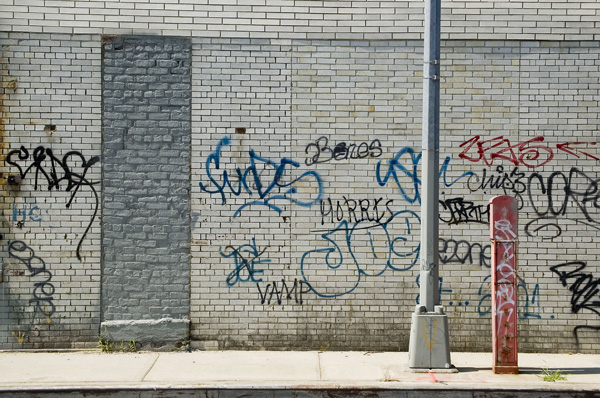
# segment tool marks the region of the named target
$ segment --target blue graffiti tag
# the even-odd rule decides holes
[[[468,177],[474,174],[471,170],[463,173],[450,182],[448,182],[448,177],[447,175],[451,159],[450,155],[446,157],[440,169],[439,174],[440,179],[444,182],[444,186],[448,188],[453,186],[456,183],[463,178]]]
[[[338,224],[336,228],[321,235],[322,239],[327,242],[329,247],[311,250],[304,253],[301,260],[301,272],[304,279],[310,286],[314,293],[321,297],[331,298],[341,296],[352,292],[357,288],[362,278],[370,276],[380,276],[388,269],[399,271],[411,269],[418,262],[420,247],[420,242],[415,242],[413,247],[407,244],[413,229],[412,225],[420,223],[420,218],[414,211],[402,210],[395,213],[383,223],[374,223],[365,219],[350,225],[346,219]],[[345,286],[339,283],[332,287],[320,282],[323,275],[332,273],[345,277]],[[400,231],[396,236],[392,236],[391,231]],[[359,260],[356,255],[359,251],[361,255]]]
[[[233,286],[238,282],[254,282],[254,283],[262,281],[261,277],[256,279],[255,275],[264,273],[262,269],[256,269],[255,266],[262,263],[269,263],[271,259],[259,259],[260,256],[266,251],[267,247],[264,247],[260,252],[256,245],[255,238],[252,238],[252,243],[243,245],[236,248],[230,245],[226,246],[226,250],[230,250],[229,254],[219,250],[220,255],[224,258],[232,258],[235,264],[235,268],[227,277],[226,282],[228,286]]]
[[[525,281],[520,277],[518,277],[517,291],[521,290],[522,292],[516,294],[522,298],[524,294],[524,299],[518,300],[518,303],[521,308],[518,312],[519,319],[535,318],[538,319],[542,318],[540,314],[541,311],[539,297],[539,284],[536,283],[531,299]],[[482,317],[490,315],[492,311],[491,303],[490,284],[491,276],[486,276],[479,287],[478,294],[480,298],[477,310],[480,316]],[[530,304],[534,308],[530,310]]]
[[[376,168],[376,178],[378,183],[381,187],[386,186],[391,177],[396,184],[402,197],[409,203],[421,202],[421,197],[419,188],[421,181],[417,174],[418,168],[422,155],[421,153],[416,153],[414,149],[409,147],[404,147],[395,154],[394,158],[388,160],[387,170],[385,170],[385,175],[382,175],[383,170],[382,161],[378,162]],[[447,155],[439,171],[439,176],[446,187],[451,187],[463,178],[471,176],[474,172],[470,171],[465,172],[453,180],[449,181],[448,173],[451,157]],[[408,162],[407,166],[403,165]]]
[[[444,289],[443,286],[443,277],[438,277],[439,282],[438,295],[438,302],[442,304],[442,297],[443,293],[451,293],[454,291],[451,289]],[[417,275],[416,280],[417,287],[420,289],[420,275]],[[419,304],[420,302],[420,293],[416,296],[415,300],[415,304]],[[454,305],[453,304],[452,300],[447,304],[452,305]],[[469,301],[465,301],[465,305],[468,305]]]
[[[237,217],[244,208],[254,205],[263,205],[279,213],[283,212],[281,207],[273,202],[277,200],[285,200],[304,207],[308,207],[318,202],[323,194],[322,180],[316,171],[306,171],[297,177],[285,182],[284,175],[299,167],[299,163],[287,158],[280,159],[278,163],[269,159],[258,156],[254,150],[249,151],[250,164],[243,172],[238,166],[235,170],[235,176],[232,180],[231,174],[221,168],[222,147],[230,144],[229,138],[225,137],[218,144],[216,150],[206,158],[206,174],[215,189],[211,189],[199,181],[199,186],[201,190],[210,194],[219,194],[221,198],[221,205],[227,202],[226,191],[237,197],[244,192],[252,198],[258,196],[259,199],[249,201],[238,208],[232,217]],[[298,198],[299,193],[297,186],[301,185],[307,187],[312,176],[317,188],[317,193],[310,193],[311,199],[303,200]],[[215,170],[219,170],[222,183],[219,183],[213,174]],[[268,171],[272,172],[270,177],[265,177]]]
[[[384,177],[381,174],[382,169],[381,161],[378,162],[376,168],[376,176],[378,184],[383,187],[387,184],[391,176],[394,180],[397,185],[403,198],[410,203],[420,202],[420,197],[419,186],[421,182],[417,174],[418,164],[421,158],[421,153],[417,154],[413,148],[408,147],[404,147],[393,158],[388,161],[388,167]],[[409,166],[405,167],[400,160],[406,153],[410,157]],[[408,188],[402,183],[407,183]],[[412,194],[409,193],[412,189]]]
[[[479,288],[478,293],[480,300],[478,305],[477,310],[480,316],[485,316],[491,314],[492,309],[491,306],[491,293],[484,294],[484,291],[489,291],[489,283],[487,283],[492,276],[486,276],[482,282]],[[485,310],[482,306],[489,300],[490,302]]]
[[[305,251],[301,261],[301,271],[305,281],[313,280],[310,284],[311,288],[318,296],[331,298],[336,297],[355,291],[362,279],[368,276],[379,276],[388,269],[397,270],[409,270],[419,260],[420,242],[410,243],[408,238],[411,233],[411,224],[420,223],[420,218],[415,212],[404,210],[395,213],[383,222],[379,223],[364,219],[353,224],[344,219],[332,230],[328,230],[320,236],[326,242],[328,247]],[[386,186],[390,180],[395,183],[402,198],[411,204],[421,202],[420,186],[421,181],[418,175],[418,168],[422,155],[409,147],[404,147],[398,151],[392,159],[388,160],[387,168],[381,161],[376,164],[376,180],[380,187]],[[451,187],[462,179],[473,174],[470,170],[453,179],[448,176],[451,158],[447,156],[440,168],[439,177],[446,187]],[[337,283],[337,288],[318,283],[318,276],[332,272],[346,277],[345,284]],[[391,236],[390,224],[394,220],[401,220],[405,225],[403,233],[396,237]],[[360,262],[355,254],[361,250]],[[403,266],[396,266],[399,261]]]

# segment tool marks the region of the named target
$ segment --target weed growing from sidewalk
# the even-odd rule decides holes
[[[113,346],[113,342],[112,342],[108,340],[106,335],[104,334],[99,334],[98,339],[98,346],[101,350],[101,352],[113,352],[114,350]]]
[[[130,341],[128,345],[128,351],[131,352],[137,352],[137,345],[135,341],[135,339],[134,339]]]
[[[558,370],[558,369],[553,372],[551,371],[547,368],[542,368],[541,374],[537,376],[541,378],[545,381],[548,382],[554,382],[563,380],[567,380],[566,375],[563,375],[561,370]]]
[[[98,346],[101,350],[101,352],[111,353],[114,352],[137,352],[137,344],[133,338],[125,347],[124,341],[119,342],[121,343],[117,347],[117,343],[108,339],[107,333],[105,328],[105,334],[99,334]]]
[[[390,374],[389,370],[387,370],[384,372],[384,376],[383,379],[379,379],[379,381],[386,382],[396,382],[400,380],[393,378]]]

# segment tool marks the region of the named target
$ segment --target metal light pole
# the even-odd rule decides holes
[[[440,89],[440,58],[441,0],[425,0],[425,32],[424,37],[423,102],[422,165],[421,237],[420,278],[420,301],[412,318],[409,352],[409,367],[417,369],[448,369],[452,367],[450,359],[447,316],[439,302],[439,127]]]

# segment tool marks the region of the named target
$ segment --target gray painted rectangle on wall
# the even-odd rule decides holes
[[[102,310],[104,322],[170,319],[187,320],[189,312],[190,226],[190,208],[191,54],[190,40],[185,38],[145,36],[104,37],[102,62],[103,178],[104,189],[102,222],[103,242]],[[140,326],[153,323],[140,322]]]

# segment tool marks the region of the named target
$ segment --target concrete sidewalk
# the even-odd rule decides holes
[[[503,391],[540,391],[587,392],[584,396],[600,396],[600,356],[577,354],[519,354],[520,375],[496,375],[491,371],[492,353],[452,353],[452,361],[458,373],[414,373],[408,367],[408,354],[403,352],[370,353],[366,352],[324,352],[222,351],[110,353],[94,351],[58,352],[0,352],[0,393],[64,391],[74,391],[80,389],[101,391],[182,390],[291,390],[316,391],[330,389],[354,391],[416,391],[420,390]],[[560,369],[566,377],[565,381],[547,382],[538,376],[545,367],[551,370]]]

